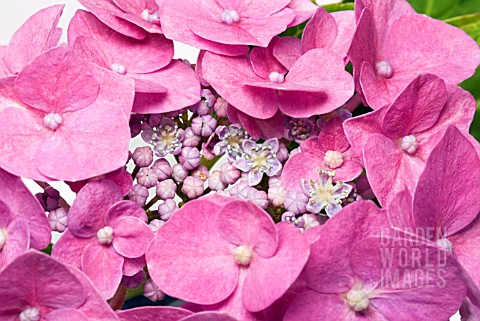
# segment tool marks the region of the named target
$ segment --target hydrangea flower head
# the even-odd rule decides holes
[[[0,145],[0,166],[10,172],[20,176],[43,181],[54,179],[74,181],[88,178],[118,169],[126,163],[130,133],[126,114],[130,113],[133,100],[133,83],[128,79],[122,79],[113,74],[101,71],[79,58],[68,47],[59,47],[46,52],[33,60],[15,79],[5,78],[0,84],[0,95],[2,102],[0,109],[0,140],[10,143]],[[24,135],[18,135],[18,128],[22,128]]]
[[[358,201],[348,206],[325,224],[322,228],[317,240],[311,246],[312,253],[304,271],[306,286],[310,289],[294,299],[285,316],[285,321],[302,320],[308,321],[319,320],[331,321],[346,320],[396,320],[403,321],[415,319],[424,320],[442,320],[447,319],[458,310],[467,290],[460,266],[451,255],[429,243],[421,242],[414,245],[409,241],[385,237],[386,231],[391,231],[385,211],[378,209],[372,202]],[[416,276],[429,274],[428,286],[424,277],[415,279],[414,272]],[[416,261],[402,261],[401,255],[410,258],[416,257]],[[390,251],[389,262],[385,258],[385,251]]]
[[[346,134],[354,152],[360,160],[363,157],[368,179],[375,194],[381,204],[386,205],[393,196],[405,188],[412,192],[423,169],[426,159],[441,137],[444,130],[451,124],[456,126],[462,131],[468,134],[468,129],[473,119],[476,104],[474,98],[467,92],[457,86],[445,85],[444,81],[436,76],[429,74],[419,76],[412,81],[391,105],[367,114],[347,120],[344,125]]]
[[[354,74],[357,84],[357,90],[362,92],[367,104],[375,109],[389,104],[406,88],[411,81],[421,74],[430,73],[439,76],[448,84],[457,84],[473,75],[480,62],[480,49],[473,39],[463,31],[444,22],[416,13],[406,0],[383,1],[362,0],[356,1],[355,10],[357,20],[357,26],[349,53],[349,57],[354,67]]]
[[[79,268],[90,278],[104,298],[111,298],[115,292],[124,274],[130,276],[139,272],[143,266],[142,257],[145,253],[148,246],[153,238],[153,233],[146,223],[146,215],[142,208],[134,202],[122,200],[122,194],[116,184],[108,180],[89,182],[78,194],[69,212],[68,219],[68,228],[54,247],[52,253],[55,258]],[[132,266],[131,270],[127,271]]]
[[[268,214],[252,203],[218,196],[213,196],[189,202],[176,212],[162,228],[158,230],[157,235],[147,253],[148,268],[152,278],[162,291],[168,294],[196,304],[209,305],[219,303],[227,299],[225,306],[216,308],[211,306],[209,310],[222,310],[237,318],[239,313],[249,313],[263,310],[281,296],[299,275],[308,257],[308,245],[302,234],[289,223],[283,223],[276,226]],[[231,314],[234,305],[237,311]]]
[[[31,251],[19,257],[4,269],[0,274],[0,293],[3,299],[0,304],[0,319],[7,321],[20,320],[18,321],[88,321],[110,321],[118,319],[105,301],[103,301],[90,282],[82,273],[75,269],[62,264],[43,253]]]
[[[274,56],[273,49],[278,38],[274,38],[268,48],[254,48],[249,56],[227,57],[208,52],[204,55],[201,63],[203,76],[219,94],[237,109],[252,117],[262,119],[272,118],[279,110],[288,116],[297,117],[308,117],[315,115],[327,113],[343,105],[352,96],[354,84],[351,75],[344,70],[344,63],[340,57],[328,50],[319,48],[308,51],[297,60],[290,69],[286,69]],[[310,66],[318,62],[323,62],[316,69]]]

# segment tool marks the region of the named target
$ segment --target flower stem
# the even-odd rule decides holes
[[[127,294],[128,288],[122,285],[120,285],[112,298],[109,302],[110,307],[115,311],[121,309],[125,301]]]

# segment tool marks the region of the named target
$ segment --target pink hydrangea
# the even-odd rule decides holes
[[[163,320],[172,321],[237,321],[233,318],[224,313],[218,312],[206,312],[194,313],[185,309],[172,307],[141,307],[118,312],[117,314],[120,320],[121,321],[133,321],[131,320],[140,321]]]
[[[347,120],[344,125],[346,134],[354,152],[359,158],[363,157],[368,179],[373,191],[381,204],[386,205],[393,196],[405,188],[412,192],[423,168],[428,155],[438,142],[443,132],[449,124],[454,124],[463,132],[467,133],[475,112],[476,103],[472,96],[464,90],[456,86],[446,85],[442,79],[430,74],[417,76],[391,105],[367,114]]]
[[[353,91],[353,80],[350,74],[344,70],[344,64],[341,58],[328,50],[322,49],[313,49],[301,56],[288,71],[273,55],[273,48],[278,38],[274,38],[268,48],[254,48],[249,56],[228,57],[206,52],[202,60],[202,68],[203,76],[221,96],[227,100],[233,107],[254,118],[265,119],[272,118],[280,109],[284,114],[294,117],[308,117],[314,115],[327,113],[339,107],[351,98]],[[316,64],[319,60],[323,63],[316,68],[311,68],[312,64]]]
[[[0,274],[0,294],[2,298],[0,302],[0,320],[13,321],[17,320],[24,321],[40,320],[51,321],[108,321],[119,320],[108,305],[95,290],[91,282],[86,278],[84,274],[74,268],[66,266],[42,253],[31,251],[19,257],[4,269]]]
[[[477,247],[480,240],[480,202],[480,159],[472,145],[456,127],[450,125],[426,161],[425,168],[419,178],[413,197],[409,191],[405,190],[397,194],[389,204],[388,209],[390,220],[395,227],[414,232],[431,241],[441,248],[452,253],[468,274],[472,281],[469,295],[476,308],[480,310],[480,273],[478,269],[480,262],[480,256]]]
[[[354,155],[343,129],[343,121],[338,118],[333,118],[328,121],[322,129],[319,136],[311,138],[303,142],[300,146],[301,152],[295,155],[288,160],[282,173],[282,184],[290,190],[300,190],[300,183],[302,179],[310,180],[318,178],[318,170],[322,170],[335,171],[334,181],[351,181],[360,175],[363,169],[358,158]]]
[[[267,47],[272,38],[285,30],[296,17],[295,11],[288,8],[290,0],[274,0],[266,2],[261,0],[256,0],[245,2],[226,0],[219,1],[211,0],[200,1],[178,0],[173,2],[168,0],[156,0],[159,6],[160,19],[164,33],[168,38],[219,54],[232,56],[243,55],[249,52],[248,45]]]
[[[197,80],[193,69],[182,62],[177,60],[172,60],[174,52],[173,42],[158,34],[147,34],[143,40],[133,39],[116,32],[105,25],[92,14],[85,11],[79,10],[70,23],[68,35],[69,43],[79,56],[101,67],[134,80],[136,93],[133,111],[144,114],[166,112],[178,110],[196,103],[200,100],[200,86]]]
[[[56,46],[60,39],[62,32],[57,26],[63,10],[64,5],[56,5],[40,10],[29,18],[15,33],[7,46],[0,46],[0,78],[17,74],[28,64],[35,58],[44,52]]]
[[[309,255],[309,247],[302,234],[294,227],[288,223],[283,223],[276,226],[268,214],[253,203],[214,196],[189,202],[176,212],[164,226],[160,229],[146,256],[150,275],[161,290],[170,295],[194,303],[204,305],[218,304],[218,306],[210,306],[205,309],[224,311],[242,320],[248,320],[243,317],[264,309],[284,294],[300,273]]]
[[[357,89],[362,92],[367,104],[375,109],[390,104],[404,90],[413,79],[422,74],[431,73],[440,77],[448,84],[457,84],[473,75],[480,62],[480,49],[474,40],[463,31],[442,21],[438,20],[416,13],[406,0],[391,0],[385,1],[363,0],[357,0],[355,4],[355,12],[357,20],[357,28],[348,55],[353,65]]]
[[[111,298],[114,294],[124,274],[130,276],[139,272],[144,266],[143,256],[153,237],[153,233],[146,223],[147,217],[143,209],[136,203],[122,200],[122,194],[117,186],[108,180],[90,182],[79,192],[69,212],[68,219],[68,228],[53,248],[52,255],[63,262],[68,263],[81,269],[93,282],[101,295],[106,299]]]
[[[431,244],[424,242],[413,243],[409,240],[397,238],[386,232],[391,231],[385,211],[378,209],[372,202],[358,201],[348,206],[325,224],[321,230],[318,240],[311,245],[312,253],[304,271],[304,276],[309,290],[299,295],[292,301],[284,319],[286,321],[302,320],[306,321],[323,320],[327,321],[356,320],[392,320],[405,321],[414,319],[423,320],[446,320],[458,310],[467,290],[460,266],[452,256]]]
[[[0,80],[0,141],[9,143],[0,145],[0,166],[11,173],[24,177],[43,181],[52,179],[73,181],[85,179],[115,170],[123,166],[127,162],[130,133],[127,115],[130,114],[134,93],[133,82],[120,76],[102,71],[87,63],[75,55],[73,51],[66,47],[59,47],[46,52],[35,59],[20,72],[16,79],[11,77]],[[21,127],[22,135],[17,134]]]

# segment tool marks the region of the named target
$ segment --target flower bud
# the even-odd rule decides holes
[[[210,176],[208,180],[208,187],[212,190],[216,191],[223,190],[226,188],[225,184],[222,182],[221,177],[220,179],[221,173],[218,171],[213,171]]]
[[[155,302],[160,301],[164,299],[165,295],[151,279],[150,279],[146,281],[145,282],[143,286],[144,296],[153,302]]]
[[[204,181],[199,178],[198,178],[191,176],[187,176],[184,181],[182,188],[182,192],[187,195],[190,199],[193,199],[198,197],[202,195],[204,191]]]
[[[172,175],[172,168],[170,164],[167,160],[162,158],[154,162],[154,163],[151,167],[151,168],[155,173],[160,181],[164,180],[168,178]]]
[[[144,205],[148,198],[149,194],[148,190],[146,187],[139,184],[137,184],[133,186],[128,195],[129,199],[129,200],[133,201],[142,206]]]
[[[172,199],[176,196],[176,192],[177,186],[175,182],[171,179],[167,179],[158,183],[156,186],[156,194],[159,198],[163,200]]]
[[[138,184],[145,186],[147,189],[155,186],[158,182],[158,177],[155,172],[155,171],[149,168],[144,167],[140,170],[136,176]]]
[[[185,178],[189,175],[188,171],[183,168],[182,164],[175,164],[172,169],[173,170],[171,175],[173,179],[179,183],[183,182]]]
[[[200,165],[200,152],[197,148],[193,147],[184,147],[179,157],[179,159],[185,170],[190,170],[194,169]]]
[[[59,209],[53,210],[48,214],[48,218],[50,225],[52,231],[63,233],[67,227],[67,217],[68,211],[65,209],[60,207]]]
[[[173,199],[168,199],[163,203],[158,206],[158,211],[162,220],[164,221],[168,221],[168,220],[171,216],[178,208],[177,204],[176,203]]]
[[[139,147],[135,149],[132,155],[132,158],[135,164],[140,167],[147,167],[151,165],[153,161],[153,151],[149,146],[145,146],[143,147]]]

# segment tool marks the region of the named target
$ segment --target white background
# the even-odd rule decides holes
[[[62,1],[58,0],[0,0],[0,45],[6,45],[14,33],[23,23],[29,17],[41,9],[56,4],[66,4],[60,23],[60,27],[64,28],[64,35],[61,41],[67,41],[65,36],[69,21],[73,16],[75,11],[82,8],[80,4],[73,0],[66,0]],[[182,44],[175,43],[175,58],[179,58],[188,59],[191,63],[195,63],[198,55],[198,50]],[[65,188],[60,184],[52,183],[52,185],[58,188],[65,199],[71,204],[74,198],[74,194],[67,188]],[[40,188],[31,182],[27,182],[28,186],[35,192],[41,192]],[[334,0],[318,0],[317,4],[337,2]],[[450,320],[455,321],[460,321],[460,316],[455,316]]]

